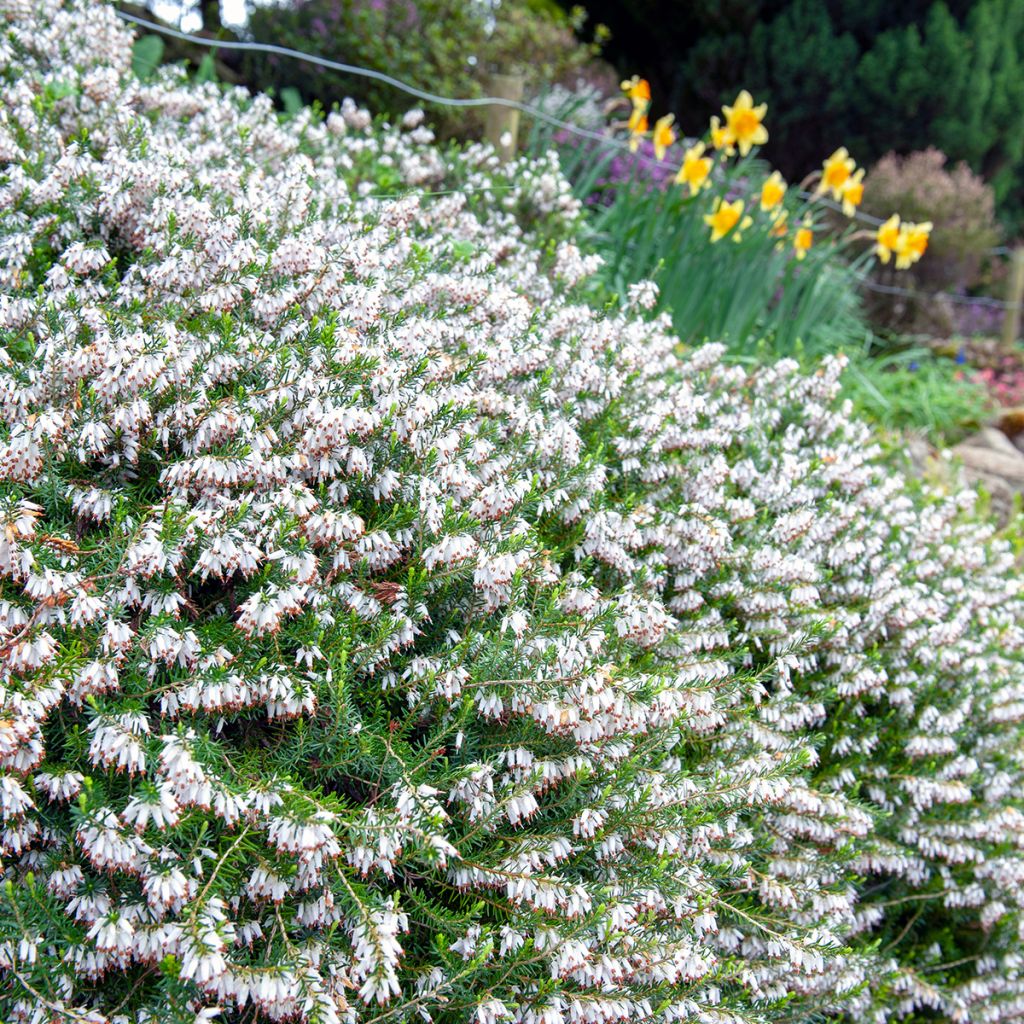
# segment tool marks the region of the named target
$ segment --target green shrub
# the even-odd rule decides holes
[[[549,1024],[804,1021],[821,1018],[1012,1021],[1024,996],[1018,965],[1024,882],[1021,731],[1024,617],[1013,549],[970,513],[973,499],[914,488],[886,467],[866,427],[835,406],[840,360],[805,376],[791,359],[748,371],[724,364],[718,344],[682,355],[664,317],[647,317],[651,287],[635,283],[622,310],[599,313],[580,299],[594,262],[570,240],[579,209],[551,164],[498,169],[484,146],[442,159],[420,128],[378,130],[356,106],[280,120],[267,98],[193,84],[165,69],[151,85],[131,77],[131,41],[107,6],[50,1],[7,9],[0,69],[4,105],[0,272],[0,843],[0,1010],[9,1022],[402,1021]],[[385,193],[428,183],[423,197]]]
[[[956,444],[992,416],[991,402],[984,386],[968,378],[964,367],[952,359],[940,357],[928,348],[912,347],[888,353],[854,357],[844,376],[844,392],[852,401],[856,412],[887,430],[897,432],[910,429],[924,432],[930,440],[939,445]]]
[[[250,6],[248,27],[251,37],[383,73],[427,92],[460,99],[483,96],[489,72],[525,72],[532,89],[588,72],[599,45],[577,43],[570,19],[553,4],[512,0],[493,6],[456,0],[293,0],[289,3]],[[375,79],[341,73],[288,58],[247,52],[242,68],[247,82],[254,90],[279,92],[284,88],[296,88],[306,102],[319,101],[326,109],[348,97],[382,112],[400,113],[422,102]],[[479,133],[483,115],[475,109],[428,107],[430,118],[445,134],[465,138]]]

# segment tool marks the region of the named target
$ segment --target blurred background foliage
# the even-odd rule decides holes
[[[468,2],[464,0],[298,0],[290,3],[248,6],[248,35],[388,74],[425,91],[462,98],[482,96],[489,71],[522,72],[535,87],[589,78],[607,90],[618,87],[612,69],[596,61],[605,35],[588,24],[581,8],[561,9],[551,0],[504,0],[500,4]],[[243,76],[252,89],[279,93],[286,88],[296,89],[305,102],[318,101],[327,108],[348,96],[375,111],[400,112],[420,102],[384,84],[273,55],[246,53],[240,63]],[[430,117],[444,138],[474,136],[480,132],[481,112],[433,108]]]
[[[674,111],[684,133],[701,135],[708,114],[745,87],[770,105],[771,137],[763,155],[794,181],[842,144],[866,167],[890,153],[905,155],[935,147],[954,165],[962,161],[991,186],[999,218],[1014,236],[1024,228],[1024,6],[1022,0],[652,0],[587,0],[586,8],[568,0],[245,0],[245,25],[234,28],[242,37],[274,43],[392,74],[420,88],[455,97],[481,96],[488,71],[525,72],[528,93],[558,85],[575,88],[582,82],[614,94],[617,76],[639,73],[652,81],[655,111]],[[281,96],[283,90],[295,90],[304,102],[318,101],[327,108],[347,95],[376,111],[398,113],[417,102],[383,85],[279,57],[220,53],[220,77]],[[243,0],[150,0],[153,11],[175,8],[210,36],[224,31],[223,15]],[[429,113],[446,138],[479,135],[479,116],[433,108]],[[181,59],[180,45],[173,45],[164,59]]]
[[[609,26],[611,36],[605,55],[622,68],[640,72],[652,82],[656,106],[673,110],[686,132],[700,132],[707,112],[745,88],[767,102],[772,114],[766,157],[788,177],[798,178],[841,144],[867,165],[891,151],[901,155],[936,147],[953,162],[964,161],[991,184],[1003,222],[1018,232],[1024,220],[1024,8],[1022,0],[767,0],[589,0],[590,17]]]
[[[930,296],[928,300],[868,291],[864,297],[869,316],[888,329],[947,336],[960,330],[968,334],[974,331],[961,320],[970,307],[954,302],[949,294],[964,295],[972,291],[993,291],[998,295],[1004,291],[1005,263],[988,255],[1000,240],[994,190],[962,160],[953,166],[939,149],[931,148],[901,157],[890,152],[875,164],[866,179],[863,208],[866,212],[883,219],[898,209],[907,220],[934,222],[927,257],[904,274],[897,273],[892,266],[876,265],[871,276],[881,284],[909,286]],[[1001,311],[988,307],[990,313],[987,333],[998,331],[998,320],[990,315]]]

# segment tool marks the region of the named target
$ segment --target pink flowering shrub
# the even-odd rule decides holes
[[[1024,887],[1021,739],[1024,691],[1021,589],[1009,546],[971,516],[972,496],[917,493],[885,466],[868,430],[835,405],[840,362],[803,377],[790,360],[754,371],[728,366],[716,344],[682,356],[649,282],[632,286],[624,309],[598,313],[577,298],[595,263],[568,236],[578,209],[554,167],[523,162],[501,170],[479,146],[444,160],[418,125],[376,129],[357,108],[281,123],[266,100],[164,76],[147,85],[129,77],[130,38],[103,5],[5,4],[0,137],[0,841],[0,1007],[9,1022],[406,1021],[534,1024],[923,1018],[989,1022],[1018,1019],[1024,996],[1018,961]],[[434,196],[379,197],[400,186],[433,186]]]
[[[1000,358],[998,365],[984,367],[975,371],[973,375],[974,379],[985,386],[992,398],[1000,405],[1006,407],[1016,407],[1024,404],[1024,366],[1015,354],[1008,354]]]

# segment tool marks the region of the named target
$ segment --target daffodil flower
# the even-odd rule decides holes
[[[875,252],[881,264],[888,264],[893,253],[896,249],[900,236],[900,218],[898,214],[894,214],[879,227],[876,234]]]
[[[928,247],[933,226],[932,222],[923,222],[912,226],[912,228],[908,227],[908,246],[915,255],[915,262],[923,256]]]
[[[782,239],[787,234],[788,228],[788,211],[781,207],[774,219],[769,233],[771,237]],[[782,248],[781,240],[776,246],[777,250]]]
[[[927,249],[932,228],[932,222],[924,222],[920,224],[905,223],[899,232],[894,249],[896,256],[895,265],[898,270],[908,269],[912,265],[919,261]]]
[[[674,143],[676,136],[671,126],[674,120],[674,115],[670,113],[659,119],[655,124],[653,135],[653,142],[656,159],[663,160],[667,149]]]
[[[843,213],[848,217],[853,217],[863,198],[864,187],[863,183],[864,169],[860,168],[841,186],[840,193]]]
[[[689,188],[691,196],[695,195],[703,188],[710,184],[710,178],[713,162],[711,158],[704,156],[706,145],[702,142],[698,142],[685,152],[683,162],[676,175],[675,182],[681,185],[686,184]]]
[[[704,221],[711,229],[710,242],[716,242],[730,233],[733,240],[739,242],[742,237],[742,231],[751,225],[753,219],[749,216],[743,217],[744,202],[741,198],[732,202],[724,201],[720,197],[715,200],[713,212],[704,216]]]
[[[810,218],[805,218],[795,234],[794,239],[794,249],[796,260],[803,260],[813,243],[813,228]]]
[[[628,126],[630,133],[629,147],[631,152],[636,152],[642,140],[648,129],[648,119],[642,108],[634,107],[629,119]]]
[[[647,80],[635,75],[629,79],[621,82],[621,88],[626,94],[635,108],[645,108],[652,98],[649,84]]]
[[[782,202],[788,187],[779,171],[775,171],[764,181],[760,194],[760,209],[765,212],[776,210]]]
[[[845,147],[841,147],[824,161],[821,179],[816,190],[818,194],[830,191],[834,200],[838,201],[842,200],[842,189],[853,174],[856,165]]]
[[[716,150],[722,151],[728,156],[732,156],[735,152],[734,143],[735,141],[727,127],[722,125],[719,118],[713,115],[710,119],[710,133],[712,145]]]
[[[767,104],[763,103],[754,107],[752,95],[746,90],[742,90],[732,106],[723,106],[722,110],[726,120],[726,127],[733,142],[737,145],[742,156],[746,156],[754,145],[763,145],[768,139],[768,134],[762,123],[767,110]]]

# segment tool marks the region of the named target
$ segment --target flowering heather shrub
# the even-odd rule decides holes
[[[571,86],[562,84],[547,85],[535,94],[528,96],[528,101],[533,107],[546,113],[552,117],[567,121],[579,127],[596,132],[604,130],[607,125],[609,104],[616,101],[609,100],[607,91],[580,75]],[[535,123],[530,126],[532,131],[543,126]]]
[[[1024,1003],[1019,950],[1024,874],[1020,716],[1024,715],[1022,601],[1008,546],[970,516],[971,497],[913,493],[885,468],[867,430],[834,405],[839,362],[803,377],[788,360],[752,373],[725,365],[715,344],[681,357],[649,283],[634,286],[625,311],[600,315],[573,297],[594,263],[564,237],[578,210],[549,166],[495,170],[481,147],[445,166],[420,127],[375,130],[360,110],[280,124],[268,102],[166,76],[147,86],[129,79],[130,41],[105,6],[4,3],[0,207],[0,509],[0,801],[5,887],[0,909],[0,1003],[6,1021],[244,1021],[709,1022],[925,1017],[985,1022],[1019,1019]],[[374,174],[393,187],[459,180],[466,193],[379,199]]]

